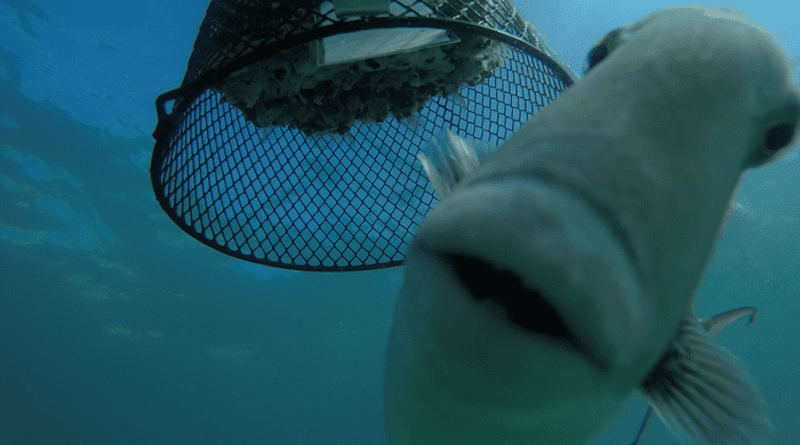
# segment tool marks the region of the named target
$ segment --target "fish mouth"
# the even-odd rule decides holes
[[[571,191],[538,179],[514,178],[500,181],[473,184],[450,195],[432,210],[418,231],[414,246],[425,253],[435,256],[449,266],[438,272],[452,275],[445,281],[459,287],[458,291],[474,301],[499,308],[506,319],[534,342],[544,341],[561,349],[581,356],[602,373],[610,373],[631,365],[645,332],[641,324],[645,308],[638,274],[626,245],[611,228],[612,224],[586,200]]]
[[[548,337],[550,341],[558,342],[588,357],[600,369],[607,370],[611,367],[604,358],[598,356],[578,338],[566,324],[559,313],[550,305],[544,295],[537,289],[526,286],[518,274],[509,270],[500,270],[483,259],[460,254],[456,254],[443,257],[452,267],[457,277],[471,295],[478,301],[490,302],[497,306],[510,322],[528,332]]]

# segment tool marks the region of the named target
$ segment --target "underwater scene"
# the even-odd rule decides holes
[[[195,222],[169,216],[154,195],[151,165],[157,119],[156,97],[181,85],[209,2],[200,0],[132,1],[0,0],[0,444],[172,444],[388,445],[415,443],[404,436],[386,405],[411,393],[386,369],[401,361],[389,345],[397,326],[398,299],[405,279],[402,255],[369,270],[314,271],[264,265],[227,255],[211,235],[201,242],[186,233]],[[693,306],[708,336],[744,363],[771,419],[772,438],[725,442],[800,444],[800,156],[797,137],[777,160],[744,174],[726,212],[707,265],[692,269],[702,275]],[[513,0],[520,17],[537,27],[522,38],[541,40],[543,52],[558,59],[576,86],[603,67],[597,39],[614,51],[617,35],[609,32],[674,4],[660,1],[589,1]],[[412,133],[429,129],[428,122],[415,114],[431,95],[447,96],[448,106],[466,108],[475,98],[457,93],[458,84],[480,85],[504,64],[484,40],[460,38],[462,73],[415,102],[398,103],[403,84],[425,85],[425,76],[399,79],[407,66],[394,52],[386,57],[389,68],[361,61],[363,72],[346,88],[388,102],[370,118],[395,122]],[[391,139],[370,140],[351,128],[353,116],[332,116],[320,97],[309,97],[272,114],[265,98],[268,82],[248,90],[235,81],[249,73],[238,72],[216,91],[263,128],[297,122],[312,142],[328,137],[310,133],[335,132],[337,148],[371,144],[382,153],[397,153]],[[614,412],[585,414],[576,398],[572,416],[560,412],[556,423],[563,430],[584,428],[588,417],[605,418],[585,440],[561,443],[548,438],[534,443],[610,445],[678,445],[682,438],[654,414],[641,429],[652,400],[635,391]],[[800,84],[800,6],[777,0],[742,0],[728,5],[744,12],[773,35],[787,56],[792,84]],[[413,170],[420,180],[395,193],[424,201],[422,189],[441,198],[487,156],[482,150],[471,165],[442,167],[424,156],[410,167],[389,155],[375,161],[389,174]],[[365,221],[364,243],[391,231],[408,243],[422,220],[409,217],[411,230],[381,219]],[[419,34],[420,50],[433,52],[453,38],[444,33]],[[287,193],[277,199],[287,215],[302,214],[304,202]],[[750,422],[734,403],[708,409],[731,413],[723,422]],[[180,191],[196,198],[211,179]],[[343,78],[343,65],[333,65],[325,82]],[[572,361],[558,357],[550,371],[557,374]],[[273,76],[284,77],[287,71],[259,61]],[[667,250],[684,242],[675,238],[659,245]],[[368,197],[372,179],[367,175],[360,187]],[[344,98],[341,111],[360,107]],[[454,431],[451,444],[469,443]],[[305,79],[290,75],[285,82],[300,85]],[[359,57],[344,51],[337,63]],[[326,186],[336,189],[336,175],[328,176]],[[435,0],[427,3],[444,5],[465,0]],[[442,54],[432,64],[450,67]],[[396,91],[384,85],[390,78],[399,83]],[[572,395],[564,393],[561,401],[570,406]],[[407,423],[422,423],[412,412]],[[725,117],[730,110],[709,110]]]

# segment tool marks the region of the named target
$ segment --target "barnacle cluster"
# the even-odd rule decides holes
[[[390,114],[399,119],[407,118],[424,107],[432,96],[451,96],[464,84],[476,85],[484,81],[501,64],[500,45],[495,41],[481,36],[465,35],[457,43],[334,65],[318,65],[317,42],[312,42],[292,48],[256,62],[228,76],[215,86],[226,102],[238,108],[255,125],[261,127],[288,125],[299,129],[308,135],[347,132],[357,119],[363,122],[383,122]]]

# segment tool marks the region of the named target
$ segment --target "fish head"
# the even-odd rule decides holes
[[[592,437],[640,383],[665,351],[697,287],[743,171],[775,158],[793,142],[800,117],[800,101],[787,58],[770,34],[744,16],[728,10],[686,7],[656,12],[600,41],[607,49],[595,53],[586,76],[528,122],[464,179],[424,218],[406,257],[404,278],[389,345],[384,405],[388,444],[481,443],[583,444]]]

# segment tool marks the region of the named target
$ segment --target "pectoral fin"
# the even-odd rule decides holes
[[[755,308],[744,308],[724,313],[701,322],[688,311],[669,350],[643,383],[642,388],[645,397],[659,416],[685,443],[698,444],[756,444],[773,443],[773,427],[769,417],[766,402],[758,391],[744,364],[710,337],[713,328],[717,332],[725,325],[742,316],[755,314]]]
[[[496,148],[493,144],[478,140],[468,140],[460,137],[446,127],[442,132],[432,138],[417,156],[435,191],[441,199],[449,195],[453,187],[464,177],[475,169]]]

